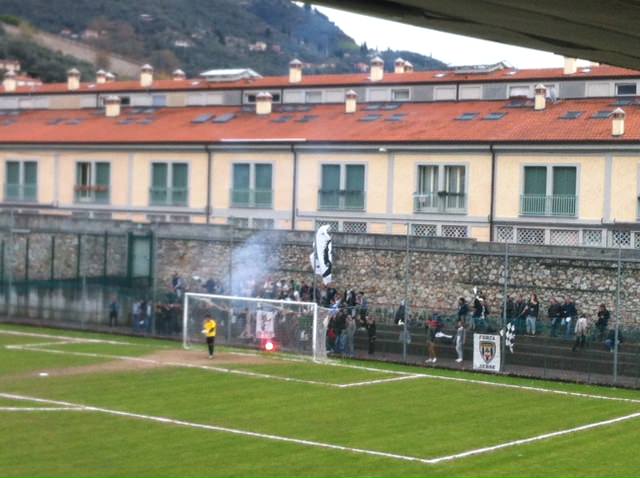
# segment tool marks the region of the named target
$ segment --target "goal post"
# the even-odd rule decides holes
[[[202,332],[205,315],[211,315],[217,322],[216,344],[220,344],[266,351],[279,351],[310,356],[317,361],[326,358],[326,329],[329,318],[329,312],[313,303],[199,293],[186,293],[184,298],[182,324],[183,344],[184,348],[190,348],[196,344],[204,346],[205,340]]]

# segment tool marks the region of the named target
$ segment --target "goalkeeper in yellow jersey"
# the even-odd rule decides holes
[[[204,319],[202,333],[205,335],[209,353],[209,358],[212,359],[213,358],[217,324],[211,315],[212,314],[207,314]]]

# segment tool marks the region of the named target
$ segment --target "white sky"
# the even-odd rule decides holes
[[[396,50],[406,50],[432,56],[450,65],[489,64],[504,60],[517,68],[559,67],[563,66],[563,57],[551,53],[518,47],[431,30],[320,6],[316,7],[359,44],[366,42],[368,47],[381,50],[389,48]]]

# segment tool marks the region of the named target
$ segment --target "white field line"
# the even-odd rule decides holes
[[[139,344],[128,342],[103,339],[97,339],[77,337],[58,335],[43,334],[27,332],[13,331],[0,329],[0,335],[9,335],[16,336],[33,337],[64,340],[72,342],[83,343],[99,343],[117,345],[131,345],[144,346],[147,344]]]
[[[636,399],[607,396],[578,392],[574,392],[538,387],[464,378],[435,375],[424,373],[415,373],[349,364],[340,363],[335,361],[315,361],[296,358],[291,358],[274,355],[272,358],[286,361],[315,363],[321,365],[355,369],[402,376],[411,376],[418,375],[425,378],[497,387],[516,389],[542,393],[547,393],[584,398],[625,402],[630,403],[640,403],[640,399]],[[100,339],[87,339],[65,336],[58,336],[24,332],[0,330],[0,334],[19,335],[63,339],[69,339],[74,342],[86,340],[90,342],[107,343],[122,345],[136,345],[145,346],[145,344],[139,344],[115,341],[104,341]],[[64,353],[77,354],[96,357],[106,357],[142,361],[146,360],[138,357],[126,357],[103,354],[90,354],[78,352],[65,352],[47,349],[27,349],[25,345],[6,345],[14,349],[21,347],[25,350],[40,351],[40,350],[51,353]],[[285,381],[297,381],[303,383],[307,383],[341,387],[336,384],[325,382],[304,381],[300,379],[293,379],[285,380],[286,377],[271,376],[266,374],[256,374],[265,378],[275,378]],[[244,352],[229,352],[238,355],[258,356],[258,353]]]
[[[0,335],[7,335],[31,337],[45,338],[54,339],[71,343],[95,343],[115,345],[123,345],[139,347],[168,348],[174,348],[174,346],[162,344],[147,344],[123,341],[116,340],[100,339],[77,337],[61,335],[44,334],[6,330],[0,329]],[[37,344],[21,344],[24,345],[39,345]],[[52,344],[59,343],[63,343],[61,342],[52,342]]]
[[[385,372],[406,376],[420,375],[420,377],[437,380],[451,381],[471,384],[507,388],[534,392],[556,394],[560,395],[592,399],[615,401],[631,403],[640,403],[640,399],[637,399],[600,395],[578,392],[574,392],[523,385],[512,384],[473,379],[435,375],[424,373],[416,373],[412,374],[405,372],[388,370]],[[382,372],[384,371],[378,368],[331,362],[326,365],[340,367]]]
[[[26,347],[38,347],[55,345],[78,344],[82,342],[75,341],[65,340],[67,341],[43,342],[35,343],[19,344],[5,345],[5,349],[15,350],[19,350]]]
[[[264,433],[179,420],[164,417],[141,414],[86,405],[6,393],[0,393],[0,398],[56,405],[70,409],[77,409],[162,423],[180,426],[207,430],[291,443],[307,446],[330,449],[407,461],[417,462],[432,465],[447,461],[452,461],[477,455],[494,452],[501,449],[518,446],[615,424],[634,419],[640,417],[640,412],[571,428],[543,434],[528,438],[515,440],[487,447],[470,450],[455,454],[433,458],[424,458],[339,445]]]
[[[391,382],[414,379],[423,378],[425,376],[417,374],[419,375],[410,375],[390,378],[384,379],[380,379],[358,382],[343,384],[338,385],[339,388],[348,388],[355,387],[366,386],[384,383]]]
[[[524,439],[515,440],[488,447],[480,448],[447,456],[440,457],[428,460],[430,464],[435,464],[446,461],[450,461],[471,456],[487,453],[506,448],[523,445],[560,436],[567,435],[618,423],[640,417],[640,412],[632,414],[576,427],[572,428],[548,433]]]
[[[332,387],[339,388],[340,384],[287,377],[235,369],[231,369],[220,367],[200,365],[178,362],[167,362],[139,357],[83,352],[66,351],[36,347],[31,347],[24,345],[15,345],[11,347],[15,350],[49,353],[63,355],[70,355],[97,358],[107,358],[111,359],[136,362],[185,368],[192,368],[224,373],[246,376],[256,378],[268,379],[289,382],[293,382]]]
[[[9,399],[63,406],[74,407],[80,407],[84,410],[98,412],[111,415],[120,416],[179,426],[215,431],[275,441],[292,443],[306,446],[330,449],[407,461],[415,461],[424,463],[428,463],[428,460],[422,458],[378,451],[344,446],[302,439],[288,437],[220,426],[177,420],[165,417],[155,416],[128,412],[61,401],[4,393],[0,393],[0,397]]]
[[[81,407],[0,407],[0,412],[38,412],[45,411],[43,412],[60,411],[85,411],[85,409]]]

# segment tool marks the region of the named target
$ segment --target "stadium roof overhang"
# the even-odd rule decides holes
[[[637,22],[640,17],[640,3],[621,0],[600,1],[596,0],[414,0],[316,0],[314,3],[428,28],[520,46],[549,51],[566,56],[580,58],[618,66],[640,69],[640,31],[637,27]]]

